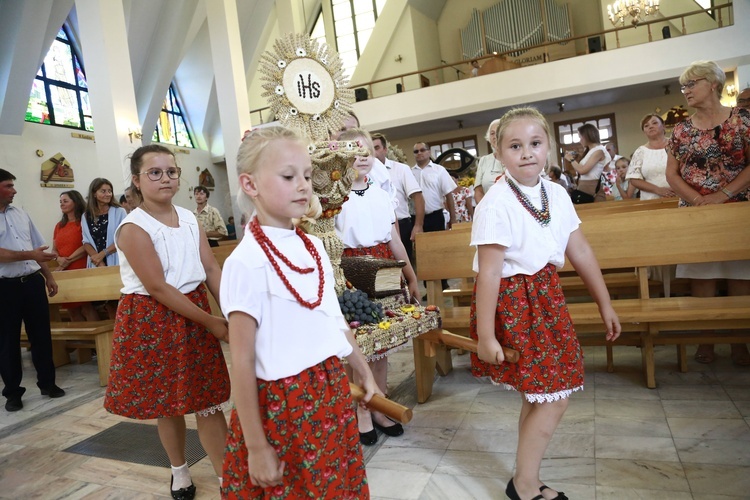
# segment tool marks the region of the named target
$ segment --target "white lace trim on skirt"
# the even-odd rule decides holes
[[[217,412],[222,412],[226,409],[230,407],[229,405],[229,401],[213,406],[206,409],[197,411],[196,414],[203,417],[207,417],[209,414],[213,414]]]

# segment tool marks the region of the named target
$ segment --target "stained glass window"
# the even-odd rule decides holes
[[[88,93],[88,88],[83,65],[76,49],[71,42],[67,26],[62,26],[48,52],[33,82],[26,114],[26,121],[70,127],[90,131],[94,130]]]
[[[161,112],[153,135],[152,140],[156,142],[167,143],[183,147],[195,148],[182,111],[182,108],[172,83],[169,88],[167,95],[164,99]]]

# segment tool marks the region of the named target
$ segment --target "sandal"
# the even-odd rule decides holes
[[[709,364],[715,361],[715,354],[712,345],[699,345],[694,357],[695,361],[704,364]]]
[[[557,496],[552,499],[553,500],[569,500],[567,496],[562,492],[558,492]],[[541,493],[542,492],[546,489],[552,489],[545,485],[542,485],[539,489]]]
[[[738,366],[750,366],[750,352],[745,344],[732,344],[731,354],[731,358],[733,363]]]

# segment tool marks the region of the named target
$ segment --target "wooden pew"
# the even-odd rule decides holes
[[[81,349],[96,349],[100,385],[106,386],[108,378],[112,346],[112,337],[114,326],[114,320],[107,320],[92,322],[67,322],[53,320],[59,317],[58,309],[61,304],[72,302],[85,302],[120,299],[121,280],[118,266],[57,272],[53,274],[58,286],[58,293],[49,299],[51,311],[51,329],[53,345],[53,357],[56,367],[70,362],[68,351],[70,347]],[[22,330],[22,340],[27,341],[25,331]]]
[[[583,224],[592,218],[608,214],[629,213],[677,208],[679,198],[661,198],[650,200],[642,200],[638,199],[585,204],[576,206],[577,213]],[[636,295],[640,286],[639,281],[634,269],[613,269],[605,272],[605,281],[613,298],[617,298]],[[567,274],[561,271],[561,283],[567,297],[588,297],[588,292],[582,281],[574,274]],[[454,306],[467,305],[470,300],[473,290],[473,280],[468,279],[458,288],[444,291],[445,296],[453,299]],[[669,283],[670,294],[688,293],[690,284],[685,280]],[[649,283],[652,294],[658,294],[664,287],[664,283],[652,279]],[[464,231],[471,231],[472,223],[461,223],[454,225],[453,230]],[[639,217],[643,214],[635,215],[633,217]]]
[[[645,268],[652,266],[745,259],[750,260],[750,203],[734,203],[725,205],[651,211],[646,222],[630,213],[606,215],[588,220],[581,227],[593,249],[602,269],[638,268],[640,298],[614,300],[613,304],[623,326],[623,334],[614,345],[633,345],[641,347],[644,376],[648,388],[655,388],[653,349],[655,345],[678,345],[679,368],[686,371],[683,345],[701,343],[750,342],[750,330],[708,335],[702,334],[700,330],[729,330],[750,328],[750,297],[718,297],[710,298],[676,297],[651,297]],[[475,250],[469,246],[470,234],[464,230],[418,234],[416,243],[420,279],[427,280],[428,303],[441,305],[442,327],[450,332],[468,335],[469,307],[445,307],[440,279],[473,278],[471,267]],[[430,396],[435,367],[443,375],[451,371],[450,356],[446,348],[418,338],[413,342],[417,378],[418,400],[423,403]],[[603,329],[596,305],[592,303],[575,303],[568,306],[582,345],[604,345]],[[573,270],[567,262],[562,271]]]
[[[69,349],[74,348],[79,350],[79,356],[92,349],[96,349],[100,385],[107,386],[112,347],[112,338],[114,327],[114,320],[105,320],[94,322],[76,322],[60,321],[59,307],[63,304],[71,302],[89,302],[107,300],[120,300],[122,285],[119,265],[53,273],[59,289],[55,296],[49,298],[51,317],[51,329],[53,344],[53,358],[56,367],[70,363]],[[237,245],[223,245],[212,249],[220,266]],[[209,300],[213,314],[221,316],[221,312],[213,297],[209,292]],[[29,342],[25,333],[22,329],[22,341]],[[89,361],[84,356],[80,361]]]

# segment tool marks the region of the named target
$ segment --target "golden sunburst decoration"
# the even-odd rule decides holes
[[[326,140],[331,131],[339,130],[344,120],[352,111],[353,94],[344,75],[342,62],[337,52],[311,38],[306,34],[291,34],[276,40],[272,51],[267,51],[262,55],[259,67],[264,92],[262,96],[266,98],[272,111],[281,124],[315,141]]]

